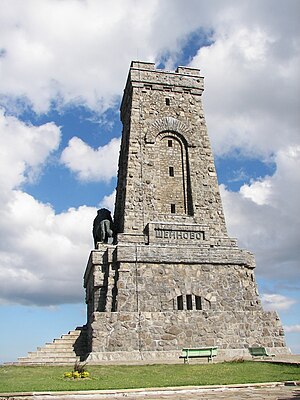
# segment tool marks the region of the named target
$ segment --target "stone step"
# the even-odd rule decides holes
[[[47,349],[57,350],[58,351],[64,349],[73,350],[74,348],[74,343],[69,344],[67,343],[62,343],[57,342],[53,343],[48,343],[44,346],[39,347],[37,350],[46,348]]]
[[[74,347],[75,346],[63,346],[55,344],[54,344],[47,346],[47,345],[42,347],[38,347],[36,351],[53,352],[58,352],[62,353],[69,352],[75,352]],[[76,346],[76,351],[82,351],[86,350],[86,347],[84,346]]]
[[[30,360],[31,359],[26,358],[23,360],[18,359],[18,364],[21,365],[28,365],[47,364],[73,364],[77,361],[80,361],[79,357],[50,357],[48,358],[38,358]]]
[[[77,339],[72,340],[60,339],[54,339],[52,343],[53,344],[56,344],[61,345],[61,348],[64,344],[64,346],[69,347],[73,346],[77,340]],[[50,344],[51,344],[51,343],[47,343]]]
[[[63,335],[62,334],[60,338],[63,339],[67,339],[76,337],[80,336],[80,332],[79,330],[77,331],[71,331],[68,333]]]
[[[85,329],[81,328],[76,329],[71,331],[67,334],[62,335],[60,339],[54,339],[52,343],[47,343],[42,347],[38,347],[35,352],[29,352],[27,357],[22,357],[18,358],[18,364],[23,365],[46,364],[44,363],[53,364],[66,364],[75,363],[76,361],[80,361],[80,357],[84,356],[87,352],[86,350],[87,346],[86,339],[86,333]]]
[[[54,355],[58,354],[62,357],[76,357],[76,353],[73,351],[67,351],[53,352],[41,350],[42,351],[30,352],[28,353],[28,357],[31,358],[37,358],[41,357],[43,358],[47,357],[51,357]]]
[[[53,340],[53,343],[57,342],[66,343],[71,343],[76,342],[74,341],[78,339],[78,336],[68,336],[64,335],[61,337]]]

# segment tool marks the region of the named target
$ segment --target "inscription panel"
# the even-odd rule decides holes
[[[147,235],[146,241],[149,243],[162,243],[179,244],[177,245],[191,243],[196,245],[209,244],[209,233],[208,226],[204,225],[167,223],[152,222],[147,225],[146,229]]]

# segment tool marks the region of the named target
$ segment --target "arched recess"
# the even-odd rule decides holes
[[[153,151],[158,162],[156,166],[157,168],[157,181],[155,197],[158,199],[158,211],[162,214],[189,215],[193,215],[193,208],[190,178],[189,159],[187,142],[183,136],[177,132],[168,130],[161,132],[156,136]]]
[[[145,142],[150,144],[150,143],[154,144],[156,140],[157,136],[160,132],[170,131],[171,132],[177,132],[181,134],[181,136],[185,138],[186,145],[189,147],[195,146],[194,140],[195,140],[194,136],[189,126],[185,123],[173,117],[163,117],[152,122],[148,128],[145,137]]]

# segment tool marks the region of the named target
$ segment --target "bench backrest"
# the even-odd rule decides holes
[[[252,356],[267,356],[267,353],[265,348],[263,347],[253,347],[248,349],[250,350],[249,351]]]
[[[183,355],[185,357],[195,357],[200,356],[198,357],[204,356],[202,357],[208,356],[206,357],[212,356],[216,356],[217,354],[217,347],[213,347],[209,348],[190,348],[182,349]]]

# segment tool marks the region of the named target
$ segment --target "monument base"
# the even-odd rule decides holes
[[[107,313],[95,312],[93,320],[88,332],[91,346],[91,352],[88,358],[88,362],[96,363],[103,362],[138,362],[142,361],[157,362],[177,362],[183,348],[218,346],[218,355],[217,359],[221,360],[237,358],[246,358],[250,356],[248,347],[263,346],[270,352],[278,355],[291,353],[285,346],[283,332],[277,312],[251,311],[245,312],[187,311],[175,311],[171,312],[119,312]]]
[[[87,325],[89,362],[139,362],[143,361],[160,362],[177,362],[183,348],[192,348],[217,346],[221,359],[229,359],[250,356],[248,347],[264,347],[272,354],[290,354],[285,344],[283,328],[276,312],[264,311],[259,298],[253,270],[255,266],[254,259],[251,253],[239,249],[235,244],[220,246],[186,246],[131,244],[103,245],[92,251],[84,278],[86,291],[86,300],[88,307],[88,320]]]
[[[122,364],[126,365],[131,364],[174,364],[183,362],[180,358],[182,353],[181,350],[175,350],[173,351],[131,351],[133,352],[125,351],[103,352],[92,352],[85,361],[90,365],[107,364]],[[218,349],[218,353],[216,357],[213,358],[213,361],[219,362],[236,360],[240,359],[251,360],[252,358],[248,350],[244,348],[238,349]],[[275,356],[284,356],[292,354],[285,346],[281,348],[265,348],[269,353],[275,354]],[[207,358],[198,358],[191,361],[195,363],[207,362]]]

